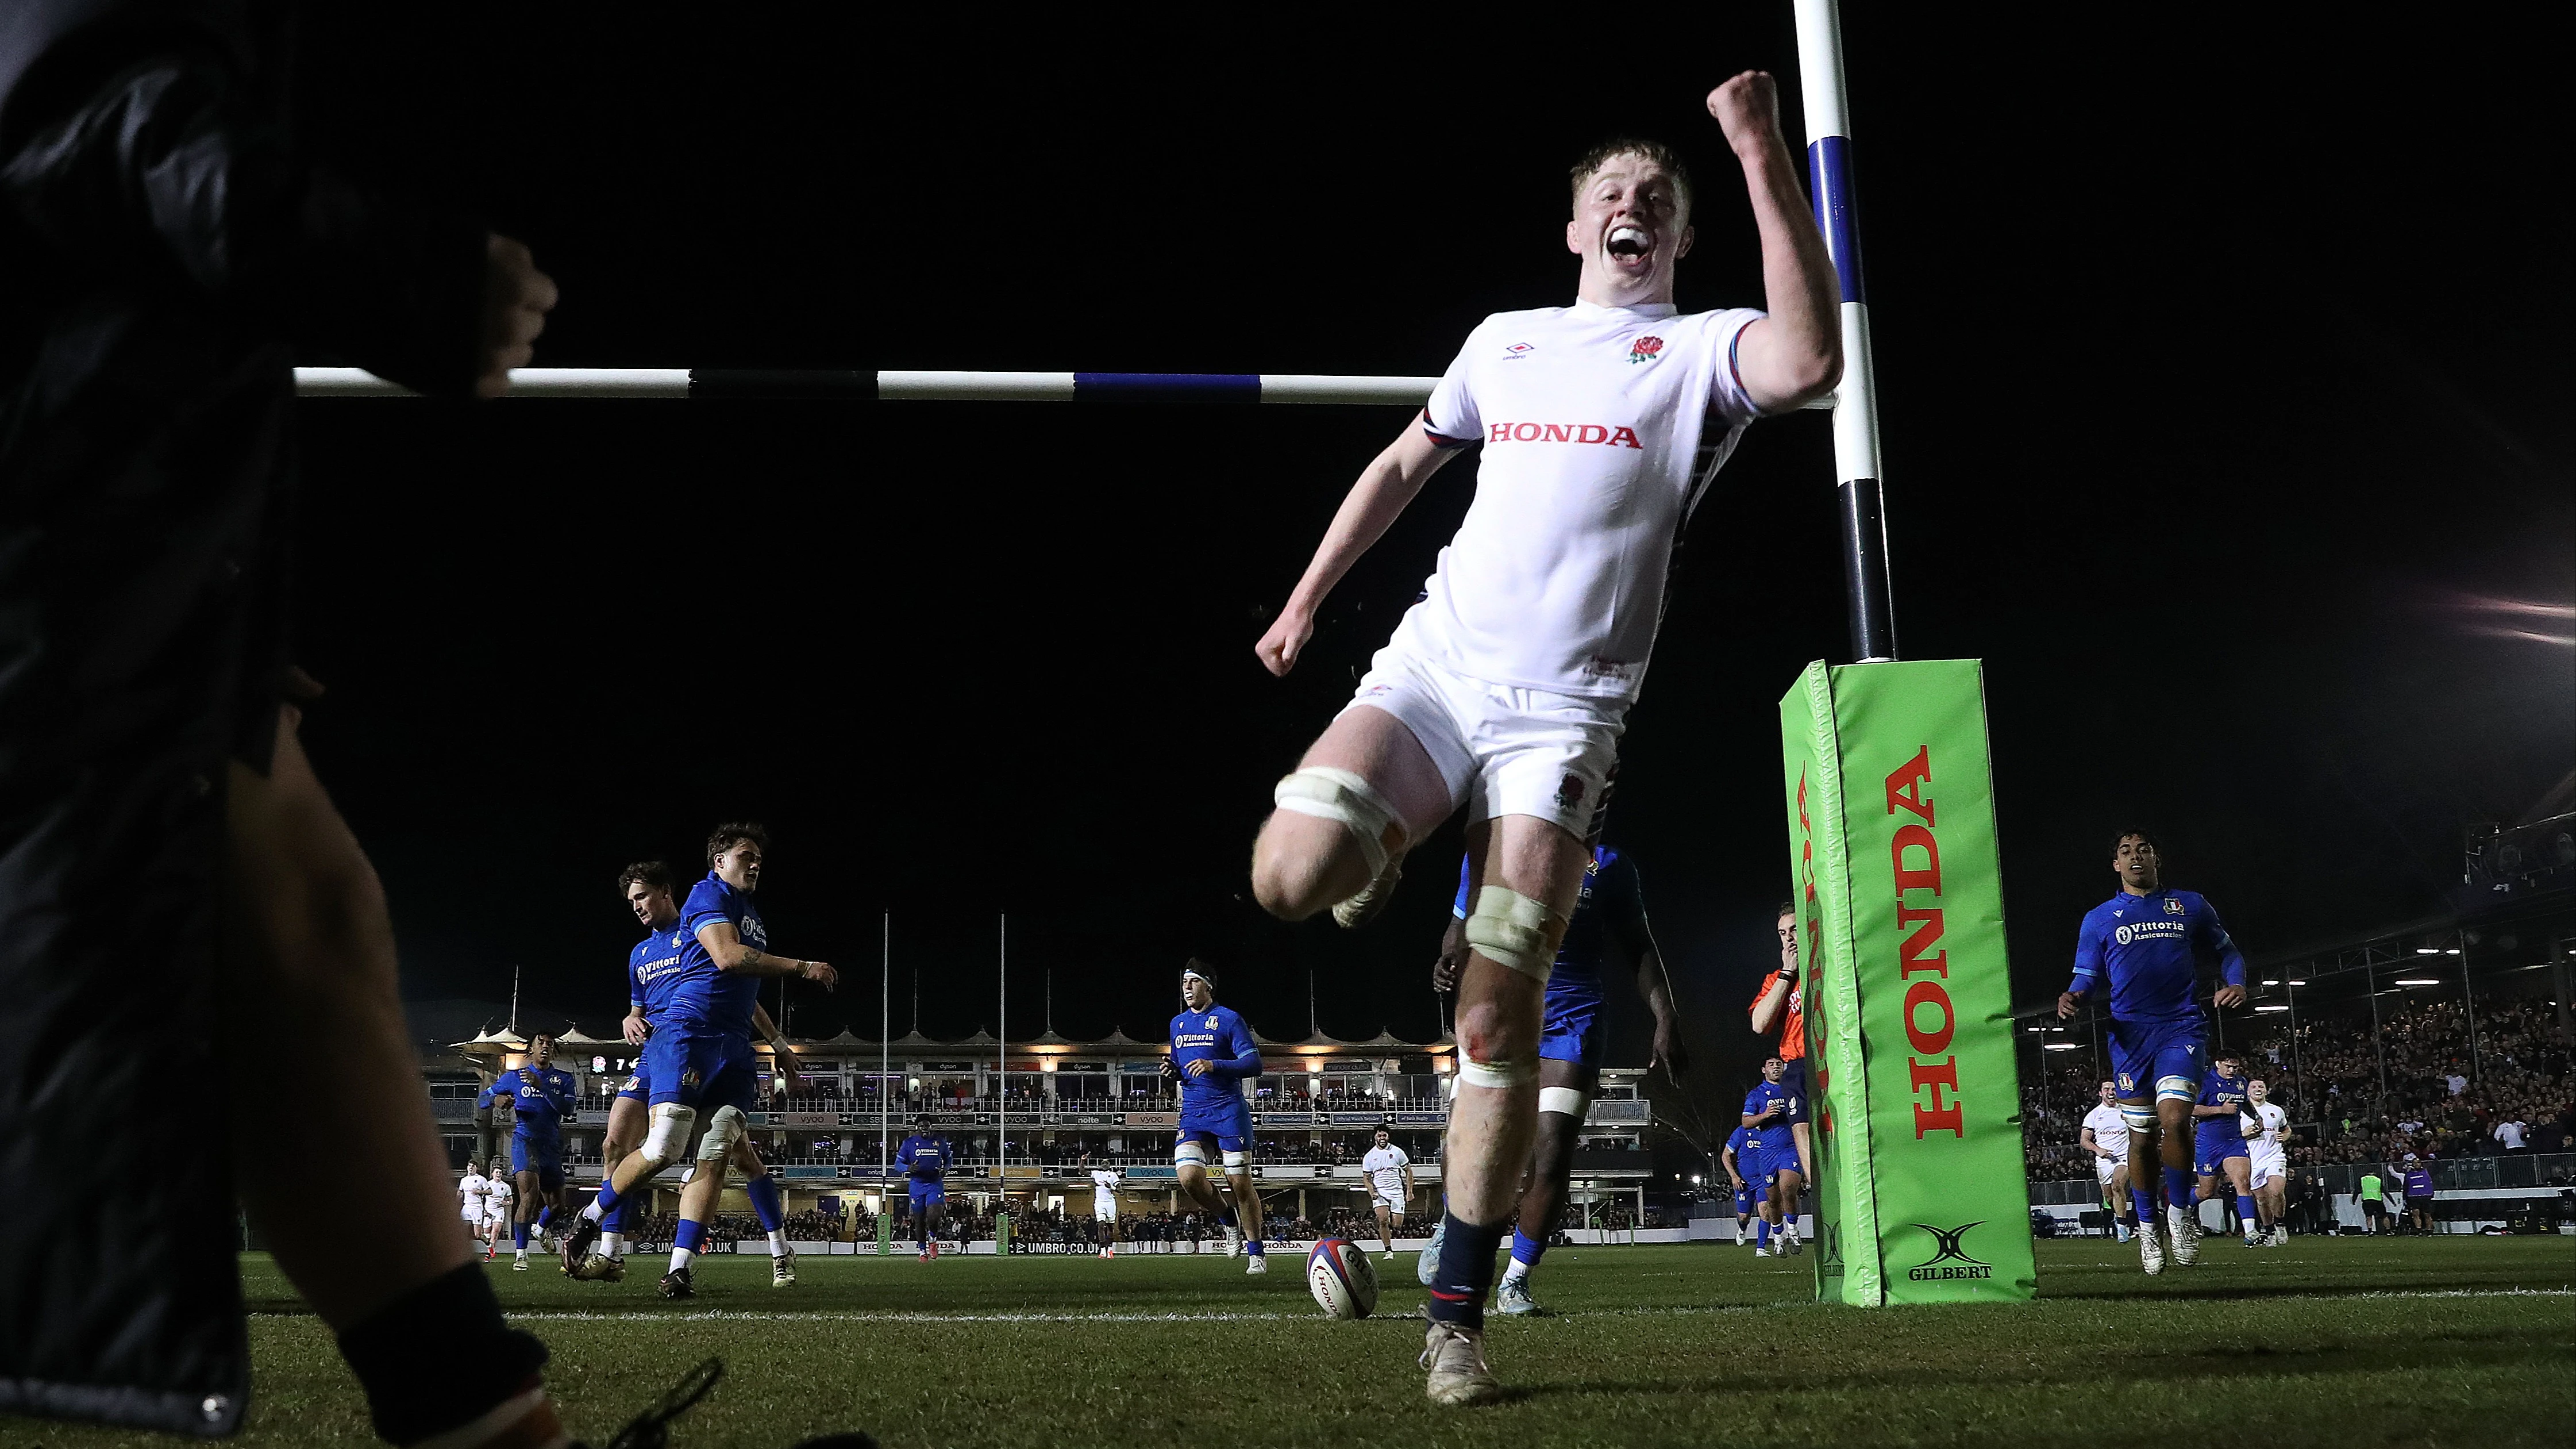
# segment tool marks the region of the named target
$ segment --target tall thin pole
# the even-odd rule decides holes
[[[2377,1074],[2379,1099],[2376,1110],[2384,1111],[2388,1088],[2380,1019],[2375,981],[2375,965],[2365,959],[2366,985],[2370,1001],[2372,1025],[2372,1038]]]
[[[890,1062],[891,911],[884,912],[881,963],[881,1066],[878,1087],[880,1100],[881,1138],[880,1173],[881,1191],[890,1169],[890,1107],[891,1087]]]
[[[996,1038],[999,1070],[997,1076],[997,1121],[996,1154],[998,1194],[997,1212],[1007,1206],[1007,917],[1004,913],[1000,918],[997,958],[998,994]]]
[[[2295,998],[2296,984],[2288,980],[2288,972],[2284,974],[2286,1004],[2289,1008],[2291,1065],[2293,1072],[2292,1110],[2294,1115],[2301,1109],[2303,1080],[2301,1074],[2298,1021]]]
[[[514,963],[510,1012],[507,1030],[510,1035],[518,1036],[518,1011],[519,1007],[521,967]]]
[[[2464,928],[2459,935],[2462,962],[2465,1018],[2471,1052],[2472,1078],[2482,1081],[2481,1056],[2474,1010],[2473,987],[2467,950],[2469,943]]]
[[[1852,144],[1837,0],[1795,0],[1795,15],[1813,206],[1839,281],[1844,373],[1835,397],[1833,426],[1850,636],[1854,658],[1861,662],[1892,661],[1897,654],[1888,571],[1876,394],[1852,161]]]

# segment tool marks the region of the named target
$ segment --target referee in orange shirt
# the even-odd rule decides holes
[[[1778,1032],[1777,1052],[1787,1070],[1782,1083],[1789,1089],[1791,1106],[1789,1117],[1802,1179],[1814,1182],[1809,1129],[1809,1097],[1802,993],[1799,980],[1801,962],[1795,901],[1783,901],[1777,919],[1781,964],[1763,980],[1750,1007],[1751,1028],[1758,1037]]]

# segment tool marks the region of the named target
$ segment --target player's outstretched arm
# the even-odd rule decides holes
[[[1744,170],[1761,243],[1767,316],[1744,329],[1736,349],[1737,370],[1751,400],[1766,413],[1791,410],[1832,390],[1843,375],[1838,281],[1780,128],[1775,80],[1765,72],[1747,71],[1727,80],[1707,97],[1707,105]]]
[[[730,921],[713,920],[697,928],[696,935],[720,971],[751,976],[795,976],[823,984],[828,991],[836,985],[837,973],[826,962],[783,957],[760,951],[741,942],[737,929]]]
[[[1669,1080],[1676,1081],[1689,1067],[1688,1049],[1680,1037],[1678,1015],[1670,983],[1643,905],[1641,886],[1632,863],[1624,870],[1627,888],[1614,891],[1602,904],[1610,913],[1609,923],[1624,952],[1637,964],[1636,986],[1641,999],[1649,1006],[1654,1022],[1649,1071],[1661,1066]]]
[[[1256,654],[1271,673],[1282,677],[1292,669],[1313,631],[1315,611],[1352,565],[1379,539],[1425,483],[1457,450],[1433,444],[1417,418],[1361,472],[1336,514],[1311,562],[1275,620],[1256,645]]]

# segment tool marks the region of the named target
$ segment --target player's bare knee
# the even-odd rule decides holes
[[[1536,1032],[1533,1024],[1520,1019],[1493,1001],[1481,1001],[1461,1006],[1453,1029],[1464,1060],[1493,1064],[1535,1060]]]

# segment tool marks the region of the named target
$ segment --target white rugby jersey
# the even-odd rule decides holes
[[[1401,1149],[1391,1145],[1384,1148],[1373,1148],[1364,1155],[1361,1166],[1364,1173],[1379,1193],[1398,1194],[1404,1190],[1403,1168],[1409,1164],[1409,1158]]]
[[[489,1192],[491,1185],[490,1181],[478,1173],[469,1172],[460,1182],[459,1189],[462,1202],[462,1213],[465,1218],[478,1219],[485,1215]]]
[[[497,1177],[488,1180],[488,1213],[498,1213],[506,1209],[514,1196],[514,1192],[506,1180]]]
[[[2125,1118],[2116,1107],[2098,1105],[2086,1114],[2081,1125],[2092,1130],[2096,1141],[2114,1161],[2125,1162],[2129,1154],[2129,1129]]]
[[[2259,1113],[2262,1130],[2259,1135],[2249,1139],[2249,1150],[2255,1154],[2277,1157],[2284,1153],[2283,1139],[2288,1127],[2286,1110],[2267,1101],[2259,1105],[2249,1104],[2249,1111]]]
[[[1090,1176],[1095,1185],[1095,1210],[1100,1212],[1113,1211],[1115,1204],[1114,1190],[1119,1181],[1119,1175],[1113,1170],[1092,1170]]]
[[[1756,411],[1744,390],[1732,357],[1741,330],[1764,314],[1743,308],[1684,315],[1668,304],[1610,309],[1579,301],[1573,306],[1494,314],[1476,328],[1433,392],[1422,423],[1437,441],[1483,444],[1476,498],[1417,601],[1395,631],[1396,643],[1471,679],[1573,695],[1634,700],[1659,626],[1671,553],[1681,527]]]

